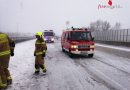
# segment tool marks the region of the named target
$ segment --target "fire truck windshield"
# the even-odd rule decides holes
[[[89,32],[72,32],[71,35],[70,39],[71,37],[71,40],[92,40],[91,33]]]

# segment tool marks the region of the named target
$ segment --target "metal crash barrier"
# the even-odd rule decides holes
[[[17,43],[18,42],[20,42],[30,40],[35,38],[33,34],[27,33],[5,33],[10,36],[9,37]]]

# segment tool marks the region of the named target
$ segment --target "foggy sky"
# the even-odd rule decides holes
[[[122,8],[108,9],[98,9],[98,5],[100,4],[107,5],[108,0],[0,0],[0,30],[4,31],[21,32],[33,32],[42,31],[46,29],[53,29],[56,33],[60,34],[62,31],[62,30],[66,28],[66,23],[64,22],[69,21],[70,23],[70,28],[71,26],[78,27],[82,27],[89,26],[90,23],[100,19],[101,20],[105,20],[109,21],[113,26],[116,22],[120,22],[122,26],[122,28],[130,28],[130,11],[129,13],[130,5],[130,1],[128,0],[113,0],[113,5],[118,5],[122,6]]]

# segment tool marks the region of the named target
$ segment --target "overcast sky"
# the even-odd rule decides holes
[[[79,27],[89,26],[91,22],[93,22],[100,19],[101,20],[105,20],[109,21],[113,26],[116,22],[120,22],[122,24],[122,28],[130,28],[130,0],[111,0],[113,1],[113,5],[119,5],[123,8],[107,9],[109,8],[102,9],[98,9],[98,6],[99,4],[104,5],[108,5],[108,0],[0,0],[0,30],[4,31],[23,32],[31,32],[42,31],[45,29],[53,29],[56,33],[60,34],[62,31],[62,30],[66,28],[66,23],[64,22],[68,21],[70,22],[70,26]]]

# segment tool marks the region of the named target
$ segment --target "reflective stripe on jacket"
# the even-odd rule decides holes
[[[41,55],[47,52],[44,50],[41,52],[36,52],[36,55]]]
[[[35,56],[40,55],[47,53],[46,52],[46,44],[44,40],[42,38],[40,42],[40,40],[36,40],[35,47],[35,52],[33,52],[37,55]]]
[[[9,55],[11,53],[9,49],[8,51],[0,52],[0,56]]]
[[[45,44],[45,42],[36,42],[36,44]]]

